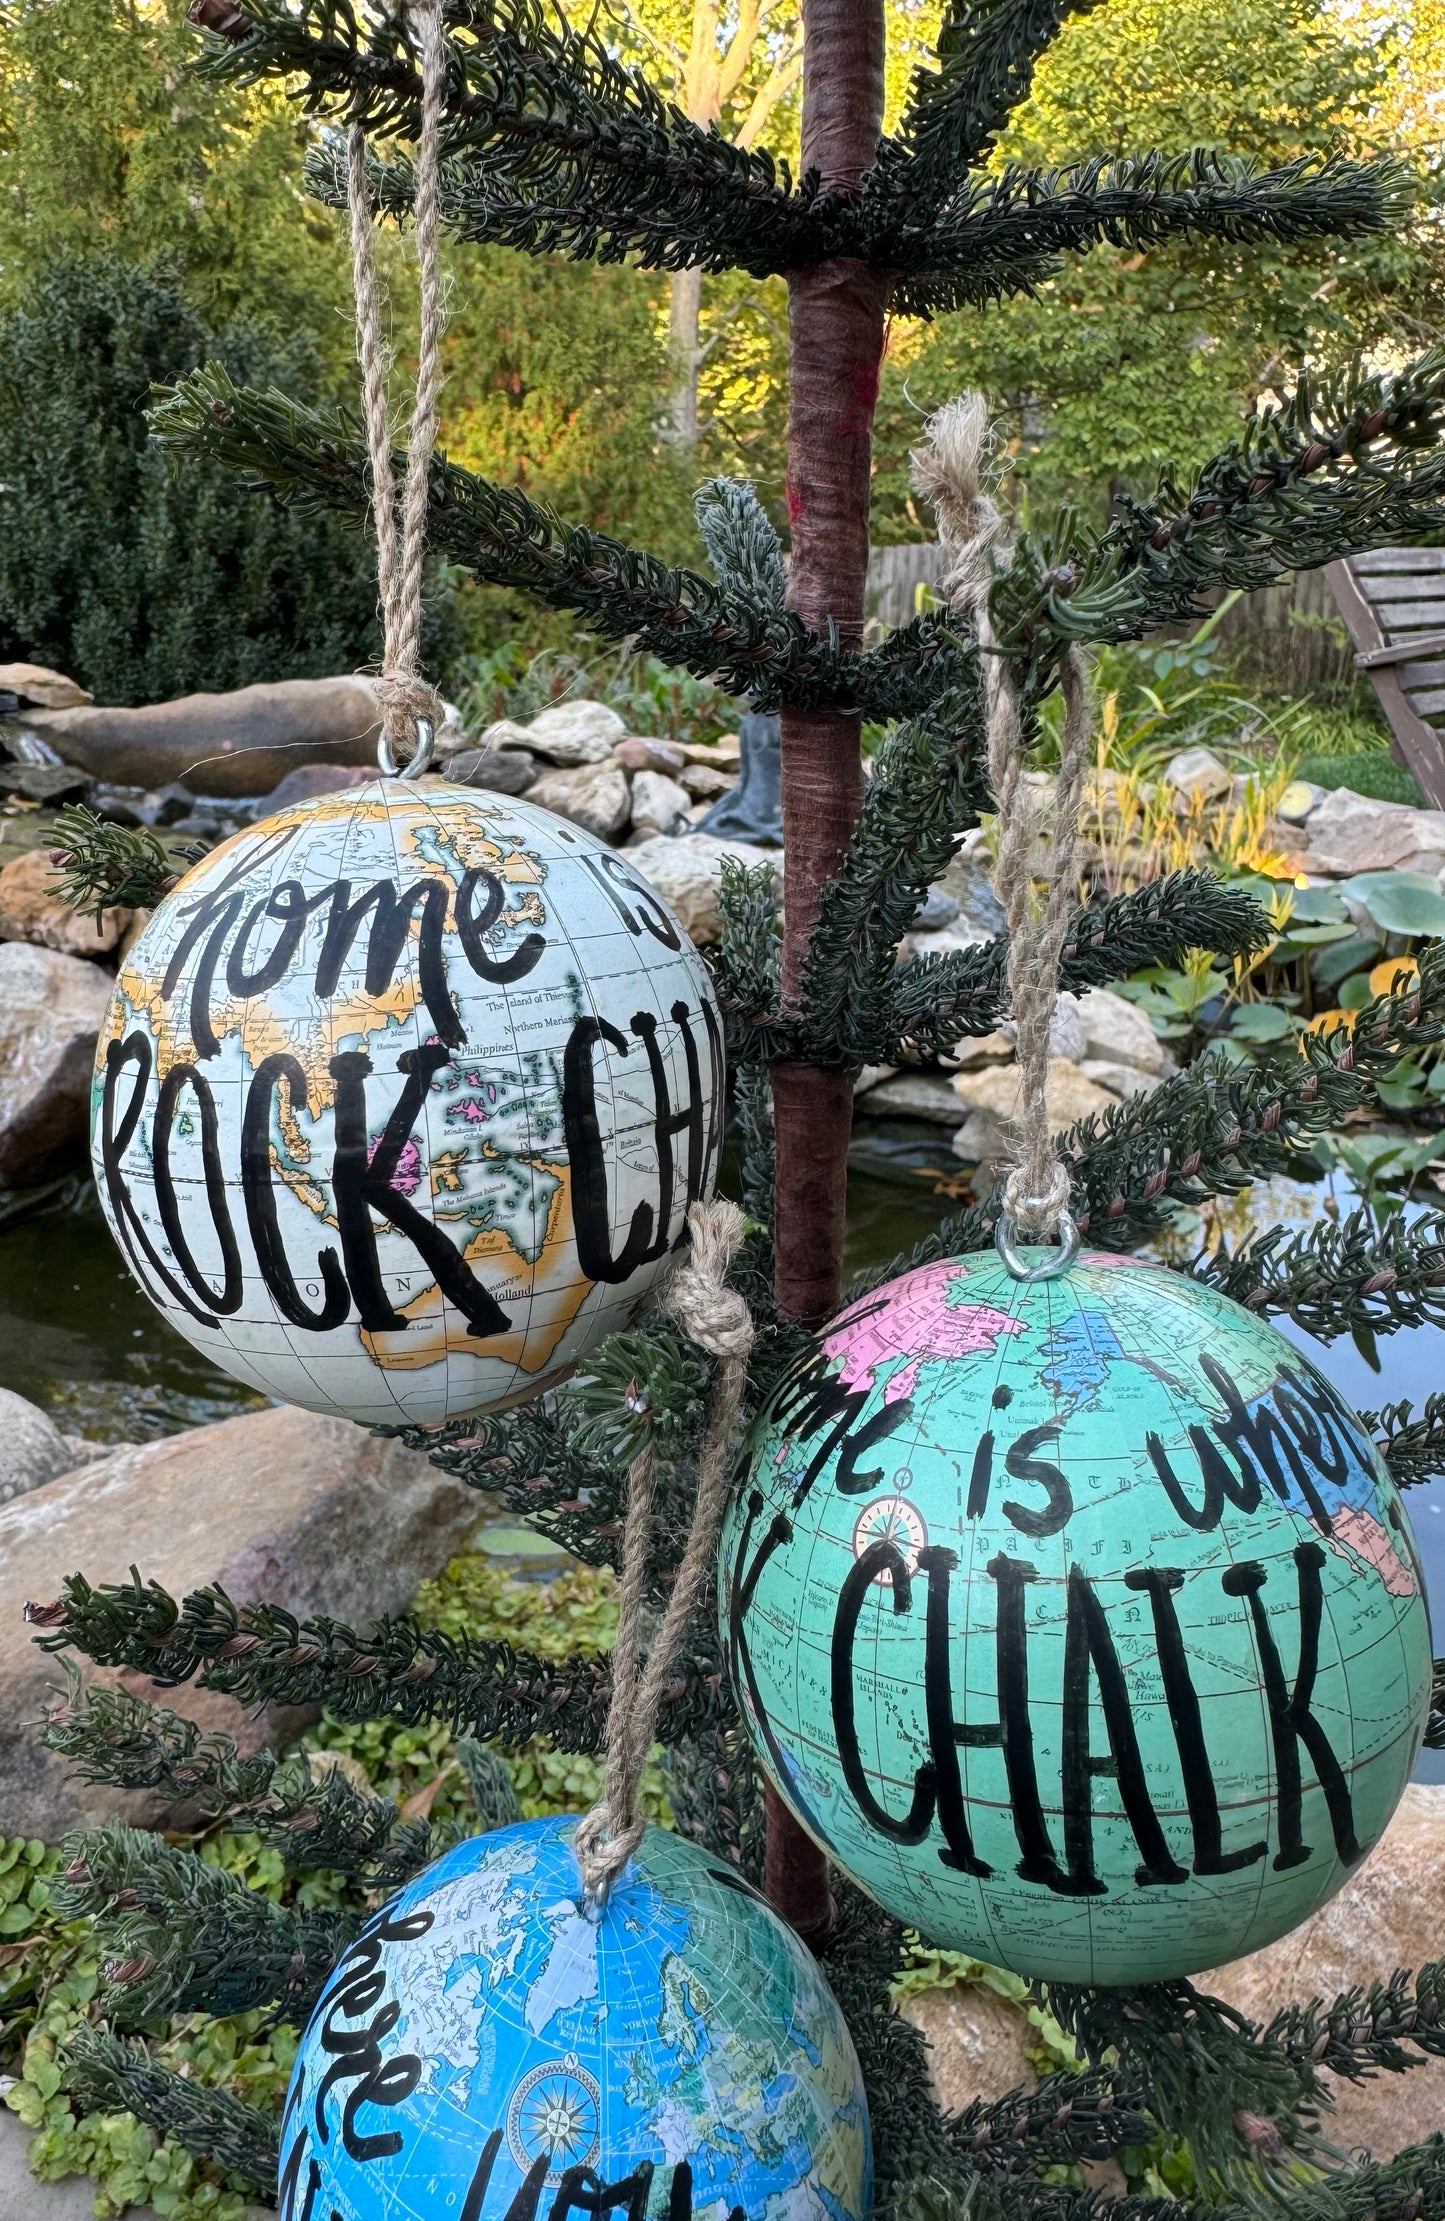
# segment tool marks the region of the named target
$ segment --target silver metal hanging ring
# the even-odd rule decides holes
[[[409,760],[403,765],[398,763],[388,727],[384,723],[379,737],[377,752],[379,765],[385,775],[403,780],[416,780],[428,770],[435,754],[435,731],[431,720],[419,717],[416,721],[417,745]]]
[[[1028,1262],[1016,1244],[1016,1222],[1008,1212],[1002,1212],[996,1224],[995,1243],[998,1254],[1014,1278],[1024,1283],[1033,1283],[1057,1277],[1066,1272],[1078,1254],[1081,1238],[1079,1229],[1071,1213],[1064,1208],[1059,1214],[1055,1234],[1056,1247],[1033,1263]]]

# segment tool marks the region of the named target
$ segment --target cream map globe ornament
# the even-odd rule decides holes
[[[366,1423],[433,1423],[519,1401],[557,1381],[633,1314],[682,1232],[689,1203],[712,1192],[724,1081],[721,1026],[706,971],[676,919],[621,855],[575,826],[525,802],[456,785],[389,778],[292,806],[219,845],[161,903],[123,961],[99,1045],[93,1090],[92,1155],[104,1211],[135,1279],[179,1332],[230,1374],[275,1397]]]

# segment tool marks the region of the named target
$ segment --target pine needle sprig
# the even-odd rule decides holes
[[[1200,947],[1224,957],[1246,957],[1265,945],[1272,929],[1251,896],[1206,871],[1189,868],[1081,910],[1070,924],[1061,955],[1060,985],[1075,995],[1126,976],[1147,964],[1177,964],[1186,951]],[[969,948],[911,959],[894,969],[884,1027],[866,1041],[864,1062],[898,1062],[901,1057],[947,1053],[960,1041],[995,1029],[1005,1004],[1007,943],[1002,936]]]
[[[191,1808],[208,1821],[224,1817],[232,1831],[253,1834],[280,1857],[289,1874],[324,1869],[356,1877],[366,1889],[393,1888],[429,1863],[444,1845],[426,1820],[400,1820],[394,1801],[361,1789],[318,1754],[295,1752],[279,1760],[267,1749],[241,1754],[232,1738],[131,1693],[97,1684],[85,1686],[66,1660],[70,1689],[66,1703],[48,1715],[42,1738],[45,1747],[69,1759],[79,1779],[125,1790],[159,1791],[175,1808]]]
[[[225,2090],[201,2084],[151,2056],[142,2044],[124,2042],[109,2030],[81,2023],[68,2033],[58,2057],[65,2088],[82,2114],[131,2113],[162,2139],[171,2137],[195,2157],[211,2163],[244,2189],[269,2198],[274,2195],[279,2152],[279,2118],[275,2111],[246,2103]]]
[[[1262,2043],[1355,2082],[1379,2072],[1404,2073],[1431,2057],[1445,2056],[1445,1959],[1422,1966],[1413,1976],[1401,1969],[1387,1979],[1340,1993],[1332,2000],[1292,2005],[1277,2014],[1262,2032]]]
[[[891,237],[869,238],[869,256],[901,271],[894,295],[894,312],[930,317],[976,301],[1034,289],[1064,251],[1082,252],[1101,242],[1140,252],[1182,235],[1235,242],[1266,238],[1286,244],[1305,238],[1376,234],[1401,224],[1409,203],[1404,170],[1392,161],[1360,164],[1335,155],[1321,162],[1303,155],[1274,169],[1211,148],[1182,152],[1103,157],[1047,172],[1010,165],[995,177],[968,182],[927,229],[909,230],[906,223]]]
[[[98,931],[107,907],[150,910],[178,884],[184,870],[206,853],[205,843],[186,844],[169,853],[151,827],[124,827],[104,820],[83,805],[70,803],[57,812],[54,827],[56,844],[49,854],[56,873],[54,892],[80,915],[95,918]]]
[[[593,23],[575,27],[530,0],[493,0],[487,11],[450,10],[441,205],[443,219],[460,237],[607,262],[634,254],[649,267],[746,268],[761,277],[856,245],[857,215],[846,199],[820,195],[812,179],[795,192],[785,164],[696,124],[612,52]],[[209,35],[205,72],[234,83],[302,79],[309,111],[363,124],[372,141],[418,137],[422,82],[399,14],[379,9],[356,14],[332,1],[198,0],[190,15]],[[415,177],[409,160],[372,158],[367,167],[372,206],[398,216],[410,215]],[[318,199],[345,206],[344,153],[330,136],[312,151],[306,182]]]
[[[1445,1213],[1427,1213],[1407,1224],[1398,1214],[1380,1224],[1370,1207],[1362,1205],[1338,1221],[1322,1220],[1300,1233],[1277,1227],[1264,1229],[1230,1256],[1222,1252],[1196,1260],[1191,1276],[1248,1308],[1265,1315],[1283,1313],[1323,1342],[1362,1327],[1378,1333],[1445,1321]]]
[[[1086,12],[1094,0],[950,0],[935,45],[941,68],[917,70],[911,84],[908,104],[894,136],[883,143],[877,167],[864,188],[879,203],[925,208],[947,198],[963,175],[983,161],[1012,110],[1027,97],[1036,63],[1071,14]]]
[[[176,2012],[203,2011],[222,2016],[275,2005],[282,2017],[304,2022],[338,1954],[360,1929],[363,1913],[284,1907],[234,1874],[154,1835],[113,1824],[73,1832],[62,1842],[60,1870],[51,1886],[51,1905],[62,1920],[90,1919],[104,1954],[101,1973],[103,2003],[112,2020],[132,2029],[167,2020]]]
[[[1056,1983],[1036,1984],[1038,1998],[1091,2063],[1117,2057],[1146,2083],[1149,2109],[1158,2123],[1188,2122],[1190,2151],[1201,2190],[1218,2198],[1232,2198],[1257,2211],[1275,2207],[1298,2180],[1300,2168],[1328,2160],[1330,2150],[1312,2115],[1327,2101],[1315,2061],[1271,2043],[1236,2009],[1180,1980],[1104,1991]]]
[[[255,1706],[319,1706],[348,1721],[391,1714],[407,1726],[434,1719],[479,1741],[515,1748],[543,1732],[561,1749],[590,1755],[600,1748],[611,1682],[609,1660],[576,1652],[560,1660],[541,1657],[501,1641],[425,1629],[411,1616],[377,1621],[362,1636],[341,1622],[319,1617],[303,1621],[275,1604],[238,1605],[217,1585],[193,1591],[180,1603],[134,1571],[130,1583],[94,1588],[81,1575],[71,1575],[56,1603],[26,1608],[44,1649],[72,1648],[98,1664],[135,1667],[164,1688],[191,1680]],[[732,1702],[710,1622],[700,1618],[664,1700],[660,1733],[669,1741],[732,1717]]]
[[[1395,1484],[1402,1489],[1431,1480],[1445,1470],[1445,1393],[1431,1392],[1417,1417],[1409,1400],[1403,1400],[1378,1411],[1362,1411],[1360,1417],[1369,1432],[1375,1436]]]
[[[617,1566],[625,1501],[625,1472],[582,1454],[561,1408],[548,1398],[504,1413],[450,1421],[442,1428],[381,1429],[427,1455],[437,1467],[470,1487],[498,1495],[506,1510],[589,1566]]]
[[[1418,978],[1364,1006],[1351,1033],[1343,1027],[1302,1037],[1296,1053],[1264,1065],[1231,1066],[1209,1053],[1149,1094],[1081,1121],[1059,1139],[1060,1154],[1070,1171],[1076,1220],[1093,1244],[1122,1251],[1163,1228],[1179,1204],[1194,1208],[1214,1195],[1236,1193],[1256,1179],[1286,1172],[1318,1133],[1338,1128],[1350,1112],[1375,1103],[1375,1086],[1423,1047],[1445,1038],[1445,942],[1423,947]],[[998,1193],[947,1219],[913,1253],[855,1281],[855,1293],[914,1265],[986,1247],[992,1238],[1002,1197]],[[1411,1299],[1413,1280],[1396,1283],[1401,1307]],[[1392,1288],[1374,1289],[1389,1316]]]
[[[855,661],[807,631],[792,612],[757,606],[750,595],[725,589],[700,574],[668,565],[604,534],[564,524],[517,488],[504,487],[437,458],[430,469],[429,546],[486,582],[514,587],[582,618],[603,638],[635,640],[637,648],[767,705],[784,695],[799,707],[852,699]],[[204,456],[252,486],[265,486],[300,510],[334,509],[351,515],[360,530],[369,514],[369,468],[360,426],[343,410],[328,418],[276,392],[237,388],[221,365],[210,362],[158,399],[150,417],[156,438],[175,453]]]
[[[1437,345],[1394,374],[1367,373],[1358,365],[1327,380],[1302,375],[1292,396],[1258,415],[1182,489],[1165,480],[1151,503],[1120,496],[1116,521],[1102,532],[1085,531],[1066,511],[1049,533],[1023,534],[991,597],[995,628],[1005,646],[1047,668],[1050,642],[1121,642],[1207,612],[1203,598],[1215,589],[1264,587],[1291,570],[1311,569],[1365,548],[1410,542],[1438,531],[1445,492],[1445,348]]]

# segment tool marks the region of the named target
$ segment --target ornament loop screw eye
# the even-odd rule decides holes
[[[435,734],[432,721],[419,717],[416,721],[417,745],[412,755],[404,766],[398,763],[388,728],[384,724],[378,743],[378,763],[387,776],[408,780],[418,779],[430,767],[435,751]]]
[[[1032,1263],[1027,1261],[1015,1243],[1016,1223],[1008,1211],[1001,1214],[996,1224],[995,1245],[999,1255],[1012,1275],[1022,1283],[1033,1283],[1057,1277],[1065,1273],[1078,1254],[1081,1239],[1079,1229],[1072,1215],[1065,1209],[1060,1212],[1056,1230],[1056,1248]]]

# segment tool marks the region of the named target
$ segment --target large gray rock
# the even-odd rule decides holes
[[[1379,1844],[1336,1897],[1305,1923],[1275,1943],[1212,1974],[1196,1976],[1197,1986],[1228,2001],[1254,2021],[1265,2023],[1286,2004],[1368,1986],[1401,1968],[1412,1970],[1439,1957],[1445,1920],[1445,1784],[1411,1783]],[[1445,2058],[1425,2058],[1406,2073],[1386,2073],[1357,2084],[1327,2073],[1323,2077],[1337,2108],[1322,2121],[1329,2138],[1344,2149],[1364,2148],[1380,2161],[1439,2129],[1445,2120]]]
[[[348,764],[375,764],[380,722],[372,683],[360,674],[313,680],[298,679],[255,685],[223,694],[197,693],[165,703],[132,708],[90,707],[27,711],[26,723],[39,730],[64,760],[107,782],[152,788],[180,779],[198,793],[221,796],[265,796],[311,752],[316,758]]]
[[[552,811],[601,838],[610,839],[627,825],[632,803],[628,780],[621,768],[607,761],[557,769],[543,774],[528,791],[528,801]]]
[[[1310,814],[1308,822],[1309,847],[1302,861],[1307,872],[1341,877],[1367,871],[1401,869],[1438,873],[1445,864],[1445,812],[1414,808],[1359,795],[1346,787],[1331,792]]]
[[[0,1810],[7,1830],[52,1840],[74,1823],[117,1812],[138,1827],[161,1824],[166,1807],[144,1793],[115,1793],[69,1780],[64,1762],[41,1748],[36,1732],[59,1673],[56,1661],[36,1647],[24,1618],[25,1603],[52,1601],[68,1573],[80,1571],[94,1584],[125,1582],[132,1564],[175,1596],[216,1581],[237,1601],[275,1600],[304,1618],[322,1611],[357,1626],[404,1607],[422,1580],[436,1574],[469,1537],[482,1507],[472,1491],[396,1441],[378,1439],[351,1422],[287,1407],[258,1412],[116,1452],[0,1508]],[[103,1676],[233,1735],[248,1749],[289,1739],[307,1722],[299,1711],[254,1717],[232,1699],[188,1684],[165,1694],[130,1669]]]
[[[42,1183],[83,1158],[87,1136],[90,1083],[98,1035],[113,983],[96,965],[56,951],[14,941],[0,944],[0,1188],[21,1188]]]
[[[782,855],[745,841],[694,833],[687,836],[650,838],[626,850],[628,862],[655,888],[698,946],[715,942],[722,932],[718,900],[724,858],[731,855],[747,866],[767,863],[780,883],[782,875]]]
[[[1107,989],[1089,989],[1077,998],[1077,1006],[1084,1025],[1085,1042],[1077,1060],[1088,1058],[1102,1059],[1133,1067],[1143,1073],[1162,1076],[1176,1069],[1173,1059],[1156,1032],[1151,1021],[1137,1005]]]
[[[36,847],[0,865],[0,940],[22,942],[93,960],[113,952],[129,929],[134,914],[129,908],[106,906],[99,921],[72,908],[59,891],[59,875],[48,850]]]
[[[691,801],[688,790],[671,776],[652,769],[642,769],[632,779],[631,813],[634,830],[649,836],[672,835],[685,828]]]
[[[78,1462],[70,1442],[44,1411],[11,1390],[0,1388],[0,1504],[19,1497],[66,1471]]]
[[[600,702],[584,699],[560,703],[542,711],[527,725],[504,719],[490,726],[481,736],[481,747],[494,750],[527,749],[560,767],[573,767],[603,762],[628,733],[624,719],[614,710]]]

